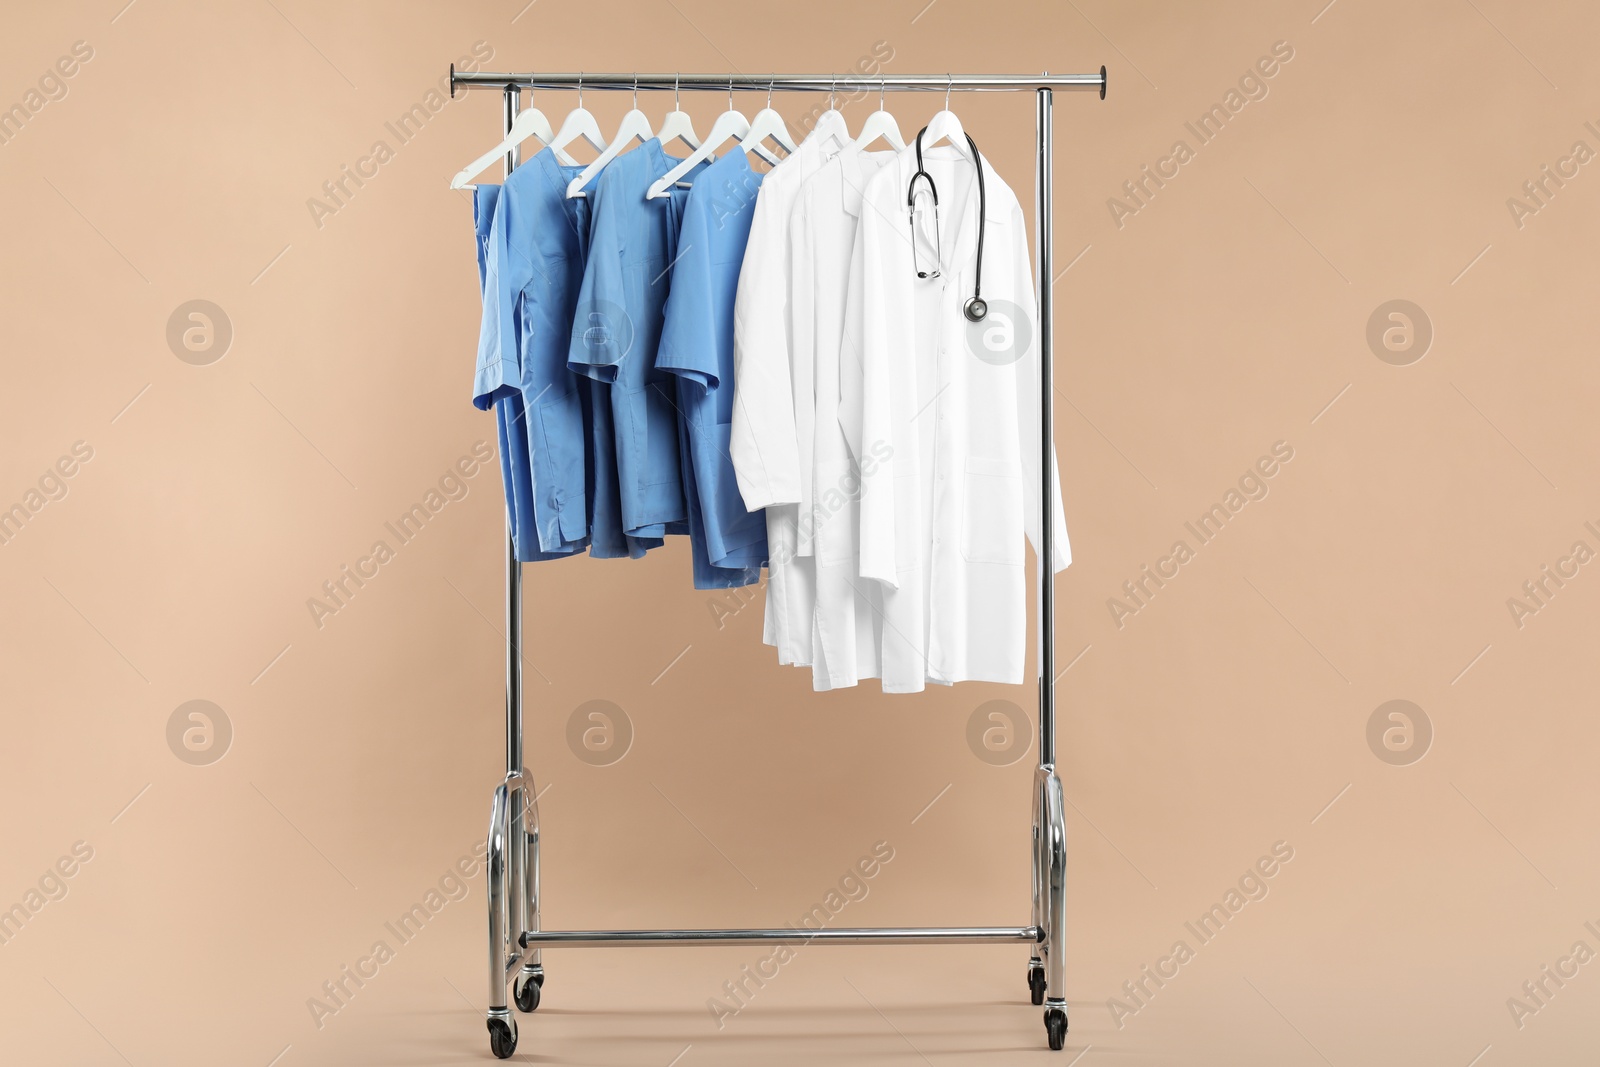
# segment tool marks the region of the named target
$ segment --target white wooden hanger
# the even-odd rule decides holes
[[[733,108],[733,87],[730,79],[729,92],[729,109],[718,117],[703,143],[685,159],[649,187],[645,199],[654,199],[667,196],[671,187],[701,163],[711,158],[715,150],[731,139],[744,136],[750,131],[750,122]]]
[[[568,184],[567,198],[582,198],[586,196],[584,189],[607,165],[633,143],[636,139],[642,143],[655,137],[648,118],[637,106],[637,83],[633,91],[633,107],[623,118],[616,135],[609,145]]]
[[[764,149],[766,140],[770,138],[789,153],[793,153],[797,147],[781,115],[771,108],[772,83],[769,83],[767,104],[750,123],[750,128],[738,145],[741,150],[748,152]],[[761,154],[771,162],[776,162],[764,150]]]
[[[674,95],[674,110],[665,117],[656,135],[664,146],[675,140],[683,141],[692,151],[700,146],[700,142],[694,130],[690,116],[681,110],[678,85],[675,77]]]
[[[865,122],[858,137],[851,143],[850,148],[858,151],[880,138],[896,151],[905,149],[906,145],[894,117],[884,109],[884,87],[880,82],[880,107]]]
[[[830,109],[818,118],[807,140],[818,140],[823,145],[826,158],[830,159],[851,142],[846,121],[842,113],[836,109],[836,86],[830,86]]]
[[[507,135],[501,142],[466,166],[453,177],[450,184],[451,189],[474,188],[472,180],[493,164],[500,161],[514,147],[531,136],[548,146],[554,142],[555,136],[548,120],[540,110],[531,106],[526,110],[520,111]],[[561,162],[570,165],[576,162],[563,151],[555,148],[555,154]]]
[[[547,144],[555,151],[560,152],[568,145],[581,138],[598,151],[604,151],[607,143],[594,116],[583,105],[582,76],[580,72],[578,91],[578,107],[567,115],[560,130],[555,134],[555,139]]]
[[[950,89],[947,88],[945,108],[935,115],[926,126],[921,145],[925,149],[936,144],[941,140],[947,140],[964,157],[970,162],[977,162],[973,159],[972,150],[959,119],[949,108]]]

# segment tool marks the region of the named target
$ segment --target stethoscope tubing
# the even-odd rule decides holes
[[[918,278],[938,277],[942,269],[942,229],[940,224],[939,199],[936,184],[931,175],[925,170],[923,156],[923,138],[927,129],[926,125],[919,131],[915,140],[917,168],[910,180],[907,193],[908,223],[912,230],[913,266]],[[973,296],[964,304],[963,313],[972,322],[982,321],[987,315],[987,305],[981,296],[981,278],[985,237],[986,197],[982,158],[971,134],[964,134],[971,150],[977,173],[979,201],[978,237]],[[934,270],[927,272],[916,269],[916,241],[913,214],[919,179],[923,181],[933,200],[937,263]]]

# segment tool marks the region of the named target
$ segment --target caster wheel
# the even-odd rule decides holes
[[[524,973],[518,976],[513,986],[514,1001],[518,1010],[525,1013],[531,1013],[539,1007],[543,977],[541,973],[528,974]]]
[[[509,1059],[515,1051],[517,1043],[517,1029],[514,1019],[500,1019],[492,1018],[487,1021],[492,1052],[499,1059]]]
[[[1043,1005],[1047,983],[1044,970],[1041,964],[1035,962],[1030,965],[1028,973],[1028,984],[1030,991],[1032,1004],[1036,1006]]]
[[[1044,1016],[1050,1050],[1060,1051],[1064,1046],[1065,1039],[1068,1029],[1068,1021],[1065,1009],[1052,1007],[1047,1009]]]

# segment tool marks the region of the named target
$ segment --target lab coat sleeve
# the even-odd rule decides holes
[[[808,505],[813,498],[809,483],[814,477],[814,449],[816,305],[816,279],[813,267],[813,249],[810,242],[808,196],[802,193],[791,213],[789,224],[791,360],[801,511],[798,534],[798,553],[803,556],[813,555],[814,518]]]
[[[758,196],[735,299],[734,370],[734,400],[731,418],[730,453],[739,490],[748,509],[754,511],[777,504],[800,502],[799,462],[791,378],[789,309],[788,305],[787,200],[769,180]]]
[[[838,356],[839,396],[837,417],[840,429],[852,457],[859,468],[863,458],[861,446],[863,377],[861,356],[862,346],[862,239],[858,225],[853,241],[848,267],[844,317]]]
[[[634,340],[634,324],[628,320],[622,253],[622,236],[614,214],[603,209],[607,174],[603,173],[587,194],[591,199],[592,227],[589,254],[575,307],[568,353],[568,370],[600,381],[616,382],[621,362]]]
[[[1015,328],[1027,328],[1028,343],[1022,357],[1016,364],[1017,422],[1022,463],[1024,512],[1027,537],[1036,557],[1040,558],[1040,353],[1040,327],[1033,272],[1026,239],[1026,220],[1018,204],[1013,209],[1009,222],[1013,249],[1013,277],[1019,314],[1024,318]],[[1063,571],[1071,562],[1071,551],[1064,519],[1055,449],[1052,441],[1050,489],[1052,520],[1053,572]]]
[[[859,426],[853,438],[855,453],[860,459],[861,488],[860,513],[860,575],[897,589],[900,560],[897,556],[897,521],[896,496],[897,465],[893,390],[910,387],[904,377],[896,382],[896,367],[900,360],[898,351],[910,330],[910,307],[897,300],[895,235],[886,220],[894,216],[894,206],[875,201],[870,184],[862,209],[853,257],[853,275],[857,281],[850,294],[859,306]],[[841,376],[852,375],[850,352],[841,352]]]
[[[520,351],[514,326],[515,290],[511,288],[511,268],[508,239],[507,205],[503,195],[487,238],[482,313],[473,403],[479,410],[487,410],[499,399],[520,394],[521,378]]]

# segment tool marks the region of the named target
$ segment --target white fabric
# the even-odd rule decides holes
[[[982,280],[991,318],[973,329],[1002,331],[987,360],[977,356],[962,309],[973,289],[979,199],[973,164],[951,147],[924,150],[925,167],[938,186],[943,247],[942,277],[919,280],[913,259],[928,271],[939,251],[933,211],[919,212],[915,227],[908,224],[906,190],[917,163],[911,147],[866,182],[841,370],[841,424],[862,471],[859,574],[883,584],[882,680],[885,692],[921,692],[926,681],[948,684],[964,680],[1021,683],[1026,641],[1024,538],[1038,550],[1040,470],[1037,313],[1024,217],[1014,193],[984,161],[988,205]],[[1051,502],[1056,572],[1069,565],[1070,555],[1052,449]],[[1028,342],[1010,357],[995,358],[1013,311]],[[868,471],[865,456],[889,454]]]
[[[848,142],[842,117],[831,111],[820,119],[812,134],[763,179],[754,212],[735,299],[734,396],[730,434],[730,455],[741,495],[748,510],[766,509],[769,561],[763,640],[778,649],[780,663],[804,666],[812,663],[811,617],[814,603],[815,569],[811,558],[799,556],[797,538],[802,468],[795,424],[796,392],[791,352],[789,218],[801,185],[825,163],[828,151]]]
[[[810,434],[811,477],[803,478],[799,550],[815,556],[816,579],[813,621],[813,684],[816,692],[857,685],[858,679],[878,677],[881,668],[882,610],[878,582],[859,577],[859,514],[860,466],[852,456],[838,419],[840,342],[844,332],[851,263],[865,180],[895,157],[893,152],[867,152],[847,147],[802,186],[791,220],[792,272],[796,374],[803,380],[809,370],[814,396],[813,419],[804,422],[801,453],[806,455],[806,434]]]

